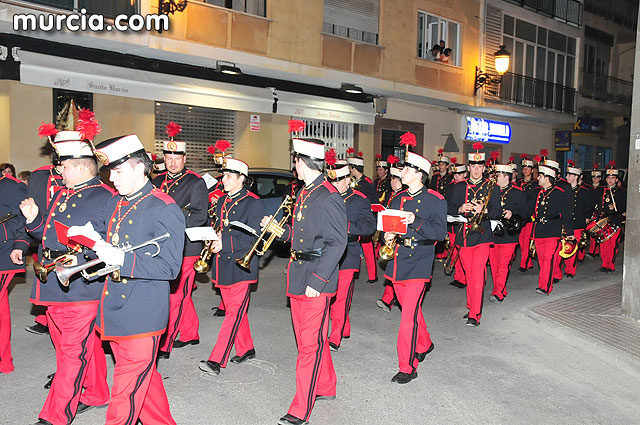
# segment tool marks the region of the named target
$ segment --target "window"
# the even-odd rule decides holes
[[[405,147],[400,145],[399,143],[402,135],[409,130],[398,130],[382,129],[381,136],[381,151],[382,157],[385,161],[389,155],[393,155],[397,157],[402,161],[404,161],[404,156],[406,151]]]
[[[230,9],[258,16],[266,17],[266,0],[204,0],[205,3],[211,4]]]
[[[292,117],[292,119],[299,119],[305,122],[306,126],[300,137],[316,138],[325,141],[325,150],[335,149],[338,159],[346,159],[346,149],[354,146],[354,124],[348,123],[307,119],[305,118]]]
[[[138,0],[113,0],[109,1],[95,0],[25,0],[31,3],[73,11],[78,11],[84,8],[87,10],[87,15],[92,14],[101,14],[108,18],[114,18],[120,14],[132,15],[140,13]]]
[[[379,0],[324,0],[324,9],[323,32],[371,44],[378,45],[379,9],[380,11]]]
[[[441,17],[423,12],[418,12],[418,26],[417,57],[438,62],[450,64],[456,66],[460,66],[460,24]]]
[[[214,144],[218,140],[228,140],[232,145],[226,152],[230,154],[234,152],[236,120],[236,112],[232,111],[179,104],[156,102],[155,109],[155,152],[161,155],[163,148],[163,141],[167,139],[165,128],[168,123],[172,121],[182,126],[182,131],[176,136],[176,140],[183,141],[187,143],[187,167],[196,171],[208,168],[215,168],[213,156],[207,152],[207,147]]]

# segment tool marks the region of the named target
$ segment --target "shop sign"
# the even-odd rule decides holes
[[[261,131],[260,130],[260,115],[250,115],[250,131],[257,132]]]
[[[577,121],[574,125],[573,132],[576,133],[580,133],[603,134],[605,131],[605,121],[604,119],[589,117],[578,117]]]
[[[572,133],[571,131],[555,131],[555,151],[570,151],[571,147]]]
[[[485,142],[508,144],[511,139],[511,127],[509,123],[473,117],[466,117],[467,125],[466,133],[464,137],[467,140]]]

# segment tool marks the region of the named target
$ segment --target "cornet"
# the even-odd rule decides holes
[[[73,256],[68,254],[57,257],[53,261],[53,262],[47,265],[44,265],[36,261],[33,265],[33,269],[36,276],[40,282],[45,283],[47,282],[47,275],[56,268],[58,264],[68,264],[73,261]]]
[[[245,256],[236,260],[236,263],[242,268],[250,272],[250,263],[254,254],[261,256],[264,254],[276,238],[282,236],[284,232],[284,225],[288,222],[293,210],[294,199],[290,195],[286,195],[283,201],[258,237],[258,239],[249,251]],[[283,216],[278,223],[275,218],[281,210],[283,211]],[[269,237],[265,239],[266,233],[270,233]],[[260,249],[259,247],[262,242],[262,246]]]
[[[71,277],[78,272],[82,272],[82,276],[87,280],[107,275],[111,273],[116,272],[120,269],[120,265],[107,265],[103,268],[92,273],[87,273],[86,269],[105,262],[97,258],[83,264],[79,264],[75,266],[66,266],[58,262],[55,266],[55,272],[61,285],[68,286]],[[123,253],[130,252],[151,245],[155,247],[156,251],[153,253],[147,253],[148,256],[155,257],[160,253],[160,248],[158,241],[171,237],[168,231],[167,233],[134,246],[129,245],[122,248]]]
[[[198,260],[194,264],[194,270],[198,273],[207,273],[210,269],[209,261],[210,261],[213,254],[213,244],[214,240],[209,240],[205,242],[205,243],[202,251]]]
[[[385,245],[380,248],[379,253],[380,259],[385,261],[389,261],[395,258],[396,254],[395,251],[397,243],[395,236],[393,239],[385,241]]]

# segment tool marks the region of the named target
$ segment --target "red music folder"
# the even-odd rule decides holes
[[[402,234],[407,234],[407,225],[403,223],[402,219],[408,214],[405,211],[388,209],[386,209],[378,214],[378,220],[377,229],[386,232],[392,232]]]

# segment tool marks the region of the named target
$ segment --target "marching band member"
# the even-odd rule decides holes
[[[219,239],[213,242],[213,251],[216,255],[212,267],[212,281],[220,291],[225,307],[225,314],[216,343],[208,359],[200,362],[199,369],[212,374],[220,374],[220,369],[226,367],[232,348],[235,343],[237,355],[231,358],[231,362],[239,364],[256,356],[247,315],[249,305],[251,285],[258,281],[259,257],[254,255],[251,260],[248,270],[241,267],[237,263],[251,248],[255,242],[254,236],[233,226],[232,222],[237,221],[246,225],[258,232],[260,221],[265,214],[263,202],[259,197],[246,189],[249,185],[248,174],[249,167],[244,161],[231,158],[225,158],[222,181],[226,194],[219,199],[216,206],[216,213],[218,218],[217,229]]]
[[[392,192],[386,203],[385,208],[389,208],[393,199],[406,192],[406,186],[402,184],[401,169],[396,166],[399,162],[399,158],[390,155],[387,160],[391,166],[390,170],[391,180],[391,186]],[[382,298],[377,300],[376,305],[386,312],[390,312],[392,308],[394,300],[397,300],[394,289],[393,284],[389,279],[385,279]]]
[[[611,273],[615,271],[615,260],[618,252],[618,248],[621,238],[623,223],[626,217],[626,189],[619,187],[619,171],[615,168],[615,162],[611,160],[605,172],[605,180],[606,186],[600,189],[598,203],[596,207],[598,218],[609,218],[609,223],[612,227],[613,233],[607,240],[600,242],[600,254],[602,261],[600,272]]]
[[[501,303],[507,295],[506,284],[515,254],[519,236],[518,232],[510,234],[503,225],[502,234],[496,234],[494,231],[494,244],[490,247],[489,260],[493,281],[493,289],[489,301],[496,303]],[[495,164],[496,178],[496,184],[500,191],[500,201],[502,209],[502,217],[508,221],[515,222],[519,225],[523,217],[527,214],[526,201],[526,197],[522,189],[511,182],[512,174],[512,167],[508,163],[507,165]]]
[[[445,196],[448,204],[449,204],[453,190],[453,185],[466,181],[467,168],[465,164],[457,164],[457,161],[453,158],[451,158],[452,164],[450,167],[453,179],[447,189]],[[466,280],[463,268],[460,262],[459,255],[454,266],[454,279],[449,285],[461,288],[466,288]],[[459,223],[448,224],[449,249],[455,251],[448,254],[451,256],[455,256],[458,249],[455,243],[457,234],[459,235],[463,226]]]
[[[393,283],[395,293],[402,307],[402,311],[397,343],[399,372],[392,377],[392,383],[405,384],[416,378],[418,365],[434,347],[424,319],[421,305],[426,292],[427,284],[431,279],[435,250],[435,242],[444,240],[446,236],[446,202],[441,194],[426,187],[431,164],[426,158],[409,151],[409,146],[415,146],[415,135],[406,132],[402,137],[401,143],[408,147],[401,175],[402,181],[409,188],[394,198],[390,204],[391,209],[406,211],[403,221],[407,226],[407,233],[403,235],[386,231],[384,238],[388,245],[395,242],[394,259],[387,262],[384,276]]]
[[[519,237],[519,243],[521,259],[520,260],[519,271],[524,272],[533,267],[533,260],[530,255],[530,245],[532,238],[533,223],[531,219],[539,186],[537,180],[533,175],[533,171],[534,161],[527,158],[527,154],[522,154],[521,169],[522,167],[522,178],[518,180],[516,184],[522,189],[525,194],[527,210],[526,214],[522,216],[523,220],[523,225]]]
[[[454,186],[448,209],[450,215],[462,214],[469,222],[464,224],[461,234],[456,237],[455,243],[460,251],[459,257],[467,282],[467,307],[469,311],[465,317],[467,326],[478,326],[481,319],[483,291],[486,279],[486,266],[493,237],[491,230],[490,219],[497,219],[501,216],[500,196],[498,190],[493,190],[495,183],[482,175],[485,170],[485,153],[478,151],[483,148],[482,143],[474,143],[473,148],[477,152],[468,154],[469,178],[463,183],[459,183]]]
[[[327,340],[331,298],[336,294],[339,274],[339,263],[347,244],[347,219],[345,203],[335,187],[324,179],[323,174],[325,153],[323,141],[315,139],[292,138],[297,174],[304,182],[304,186],[298,193],[293,211],[293,225],[286,224],[281,239],[291,241],[291,256],[287,270],[287,295],[290,299],[292,319],[298,351],[296,366],[296,393],[287,413],[277,422],[281,425],[299,425],[307,423],[316,400],[334,399],[336,394],[336,377]],[[260,226],[266,226],[271,217],[264,217]]]
[[[429,187],[444,196],[446,196],[446,190],[452,180],[452,175],[449,171],[449,167],[450,161],[449,157],[445,156],[444,155],[443,147],[438,150],[438,161],[437,159],[438,172],[433,177],[430,183]],[[438,242],[436,245],[436,258],[442,260],[448,256],[448,252],[444,245],[444,242]]]
[[[593,200],[594,212],[596,205],[600,202],[601,198],[600,194],[601,186],[600,186],[602,175],[602,171],[598,169],[598,163],[594,163],[594,167],[591,173],[591,192]],[[589,238],[590,238],[588,254],[593,257],[599,254],[599,244],[596,239],[596,238],[589,234]]]
[[[364,160],[361,152],[355,153],[354,148],[348,148],[346,154],[351,155],[347,159],[351,175],[353,179],[353,188],[358,191],[366,195],[372,205],[380,202],[373,181],[368,177],[364,175]],[[368,283],[373,283],[377,282],[377,266],[372,239],[372,235],[360,236],[360,242],[365,260],[368,276]]]
[[[42,281],[38,277],[33,285],[30,300],[33,304],[47,306],[47,316],[50,335],[56,351],[56,373],[37,423],[60,425],[71,423],[76,415],[96,406],[101,406],[109,403],[109,391],[106,379],[106,360],[100,340],[95,332],[95,321],[102,289],[101,282],[86,283],[79,275],[73,276],[67,286],[63,286],[55,273],[50,273]],[[64,255],[77,252],[67,238],[60,224],[66,227],[84,224],[101,214],[105,205],[115,193],[100,181],[96,161],[90,144],[85,141],[86,137],[77,131],[61,131],[56,134],[54,146],[60,160],[64,187],[57,191],[47,210],[41,211],[33,198],[28,198],[21,203],[20,208],[26,220],[26,229],[34,238],[41,240],[38,257],[51,264]]]
[[[102,164],[101,170],[110,172],[110,178],[119,194],[110,199],[105,206],[102,215],[93,222],[97,230],[92,232],[84,226],[70,228],[69,235],[81,235],[97,241],[94,248],[98,257],[106,264],[119,267],[118,271],[107,276],[101,295],[95,326],[103,340],[109,341],[115,358],[110,402],[106,415],[106,425],[134,424],[139,420],[146,425],[174,425],[161,375],[155,370],[160,340],[168,325],[170,282],[179,275],[183,257],[185,226],[184,215],[171,197],[153,186],[148,177],[153,166],[137,136],[132,134],[105,140],[95,146],[95,155]],[[157,238],[157,247],[146,245],[133,251],[126,251],[118,247],[124,242],[134,247]]]
[[[572,214],[569,206],[566,201],[567,197],[563,189],[555,185],[556,170],[544,165],[539,165],[538,169],[539,173],[538,178],[540,189],[536,198],[533,217],[533,236],[540,269],[536,293],[548,295],[553,289],[555,269],[560,265],[555,260],[555,256],[559,256],[560,242],[563,232],[571,232],[567,239],[574,239],[572,231]]]
[[[347,247],[343,256],[340,261],[337,291],[336,295],[332,302],[330,310],[331,324],[331,331],[328,338],[330,349],[338,352],[342,338],[350,338],[350,319],[349,314],[354,288],[354,274],[360,270],[360,247],[358,243],[359,236],[372,234],[376,229],[375,217],[371,212],[371,204],[367,197],[359,191],[350,188],[349,169],[346,163],[338,165],[335,160],[335,152],[333,149],[325,153],[325,162],[328,168],[328,178],[341,196],[345,204],[347,217]]]
[[[180,125],[170,122],[167,126],[167,133],[171,139],[163,141],[164,163],[167,171],[157,175],[152,181],[153,185],[171,197],[182,210],[187,228],[205,226],[208,218],[208,191],[205,183],[201,176],[186,168],[186,142],[175,141],[174,137],[182,130]],[[171,284],[169,318],[167,332],[161,340],[159,351],[159,358],[169,358],[172,348],[179,348],[189,345],[199,345],[199,320],[192,299],[192,293],[194,289],[196,273],[193,266],[198,259],[204,244],[200,241],[191,241],[186,237],[180,274]]]
[[[389,173],[390,165],[388,161],[382,160],[382,154],[376,154],[376,173],[377,177],[374,181],[374,185],[376,189],[378,196],[379,203],[384,205],[387,201],[392,191],[390,184],[390,177]]]
[[[566,174],[566,180],[571,184],[570,197],[573,207],[573,233],[576,241],[580,241],[586,225],[592,214],[594,208],[591,190],[587,187],[580,184],[580,179],[582,175],[582,169],[575,167],[575,163],[569,159]],[[573,278],[576,272],[577,262],[584,258],[584,250],[580,247],[574,256],[564,260],[565,266],[565,273],[567,277]]]
[[[8,288],[15,274],[26,270],[22,264],[15,264],[10,257],[12,246],[17,242],[15,239],[19,229],[24,227],[24,217],[20,214],[19,203],[27,196],[27,186],[9,174],[0,175],[0,192],[2,196],[0,200],[0,218],[1,224],[0,231],[2,242],[0,246],[0,373],[11,373],[14,369],[10,340],[11,336],[11,320]]]

